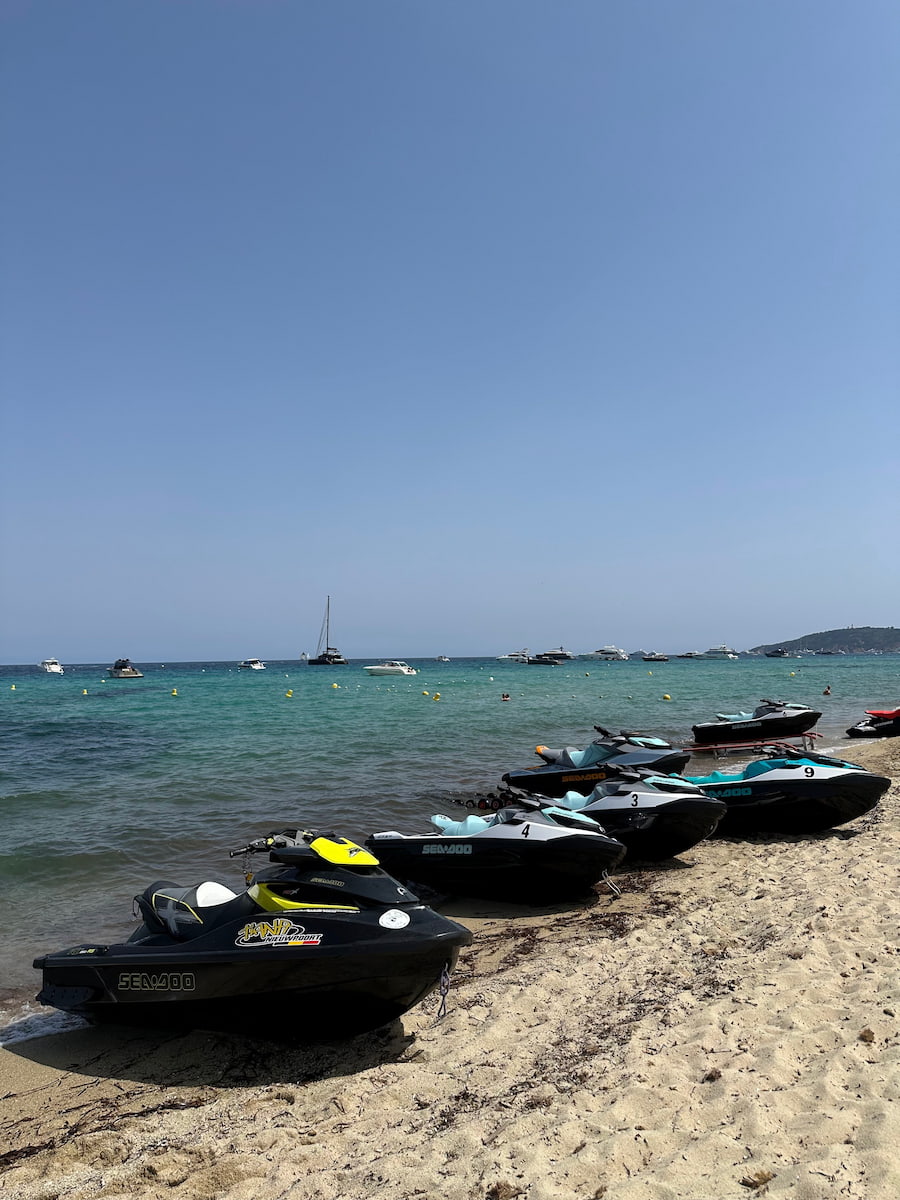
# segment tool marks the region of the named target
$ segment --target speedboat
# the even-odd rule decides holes
[[[412,676],[417,674],[417,671],[402,660],[384,660],[378,664],[368,665],[363,668],[367,673],[374,676],[395,675],[401,675]]]
[[[676,656],[678,659],[697,660],[701,660],[705,657],[703,653],[698,651],[688,651]]]
[[[739,656],[734,650],[724,644],[708,649],[701,657],[714,660],[723,659],[737,660]]]
[[[244,669],[255,670],[257,671],[266,669],[264,664],[261,660],[253,658],[239,662],[238,669]]]
[[[692,726],[695,743],[708,745],[750,741],[762,741],[800,735],[813,728],[822,714],[806,705],[768,699],[764,699],[752,712],[741,712],[734,714],[717,713],[717,720],[702,723]]]
[[[60,675],[64,675],[64,668],[56,658],[50,658],[41,661],[38,665],[40,669],[48,673]]]
[[[452,660],[447,656],[443,655],[439,655],[436,659],[437,662],[444,663],[448,663]]]
[[[725,802],[728,808],[716,831],[724,836],[760,833],[807,833],[827,829],[853,820],[871,810],[891,784],[890,779],[870,773],[863,767],[827,756],[801,752],[780,752],[778,756],[753,761],[738,773],[715,772],[705,776],[687,778],[707,795]]]
[[[641,655],[644,662],[668,662],[669,658],[668,656],[659,652],[651,652],[651,653]]]
[[[870,738],[900,736],[900,707],[892,710],[866,710],[867,717],[847,730],[847,735],[851,737],[866,737]]]
[[[533,903],[548,903],[585,894],[623,858],[626,847],[600,830],[589,818],[576,829],[556,823],[553,810],[528,812],[511,806],[486,817],[471,815],[459,822],[441,814],[431,818],[435,832],[418,835],[389,831],[373,835],[365,842],[389,871],[404,880],[442,892]]]
[[[107,673],[108,677],[120,679],[125,678],[143,678],[143,673],[133,666],[130,660],[126,658],[121,658],[116,660]]]
[[[623,777],[600,782],[588,796],[572,790],[559,799],[548,799],[538,796],[524,796],[511,790],[501,792],[494,802],[551,805],[554,813],[564,810],[573,817],[594,819],[609,836],[624,844],[629,858],[657,861],[682,853],[713,834],[726,811],[726,803],[708,796],[698,787],[677,776],[646,774],[642,772],[623,772]],[[565,816],[555,815],[557,823],[566,823]]]
[[[612,645],[608,645],[582,656],[587,659],[597,659],[605,661],[629,661],[629,655],[624,651]]]
[[[509,786],[551,797],[562,797],[569,791],[576,791],[583,795],[591,793],[597,784],[605,779],[618,777],[623,769],[647,768],[662,774],[680,772],[687,764],[690,753],[674,747],[666,740],[624,732],[614,736],[601,726],[594,726],[602,735],[582,750],[571,747],[553,749],[539,744],[535,751],[544,761],[538,766],[507,772],[501,780]]]
[[[341,837],[289,830],[250,843],[231,855],[267,852],[273,866],[248,877],[250,886],[238,893],[213,880],[189,888],[157,881],[135,898],[143,922],[127,941],[116,944],[87,943],[36,958],[33,965],[44,973],[39,1002],[102,1023],[188,1028],[234,1029],[255,1034],[276,1031],[308,1041],[366,1031],[396,1019],[436,988],[455,963],[459,949],[473,940],[468,929],[434,912],[380,867],[374,855]]]
[[[791,657],[790,653],[785,647],[780,647],[765,651],[765,657],[782,659]]]
[[[496,661],[523,663],[527,663],[529,659],[529,653],[527,648],[522,650],[499,656]]]

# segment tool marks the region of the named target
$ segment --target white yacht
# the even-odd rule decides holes
[[[436,659],[437,662],[445,663],[449,663],[451,661],[449,657],[444,655],[439,655]]]
[[[498,656],[497,661],[523,663],[527,663],[529,659],[529,652],[527,648],[523,648],[522,650]]]
[[[383,660],[380,664],[367,665],[363,668],[369,675],[405,675],[409,676],[416,675],[417,671],[402,660]]]
[[[737,652],[723,644],[709,649],[701,656],[707,659],[726,659],[737,660],[738,656]]]
[[[266,669],[264,664],[261,660],[253,658],[255,659],[243,660],[238,665],[238,669],[261,670]]]
[[[588,659],[597,659],[605,661],[629,661],[629,655],[624,651],[612,645],[608,645],[588,654],[582,656]]]
[[[561,647],[543,652],[535,657],[545,661],[549,660],[553,660],[557,662],[572,661],[577,657],[574,654],[560,646]]]
[[[46,672],[60,675],[64,674],[64,669],[57,659],[53,658],[49,658],[41,661],[39,668]]]

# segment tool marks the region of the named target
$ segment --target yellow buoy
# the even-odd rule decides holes
[[[648,675],[652,675],[652,670],[648,670]]]
[[[432,698],[436,701],[440,700],[440,693],[435,693]]]
[[[177,689],[172,689],[171,695],[177,697],[178,694]]]
[[[426,690],[423,690],[422,693],[423,696],[427,696],[431,694]]]
[[[83,695],[87,695],[88,693],[87,689],[83,689],[82,693]]]
[[[796,672],[792,671],[791,670],[790,675],[791,677],[795,676]]]
[[[668,694],[664,694],[662,698],[667,701],[671,701],[671,696]]]
[[[286,698],[292,698],[293,696],[293,689],[289,690],[285,693]]]
[[[335,689],[339,688],[340,685],[336,684],[338,683],[334,683],[331,685],[333,689]]]
[[[10,690],[16,690],[16,685],[14,684],[12,684],[10,688]]]
[[[585,672],[585,677],[589,677],[590,675],[590,673],[589,672]]]

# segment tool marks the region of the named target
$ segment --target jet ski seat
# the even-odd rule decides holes
[[[200,928],[216,921],[226,906],[230,908],[239,896],[228,887],[214,881],[205,881],[189,889],[163,880],[150,885],[142,894],[134,897],[146,925],[152,930],[166,933],[175,938],[181,939],[195,935]]]
[[[434,815],[431,819],[433,825],[443,834],[450,836],[470,836],[482,832],[493,824],[493,820],[486,819],[473,814],[468,816],[463,821],[456,821],[451,818],[441,815]]]

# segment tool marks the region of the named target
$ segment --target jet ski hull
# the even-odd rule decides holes
[[[704,839],[713,835],[727,810],[725,803],[712,803],[706,798],[691,799],[687,797],[650,809],[632,808],[608,809],[592,811],[590,807],[580,810],[582,814],[596,819],[610,836],[621,842],[626,848],[628,859],[659,861],[670,858],[690,849]]]
[[[444,969],[452,969],[460,947],[472,941],[470,931],[424,907],[394,911],[390,921],[409,920],[396,928],[384,927],[377,912],[338,917],[326,912],[309,914],[293,944],[266,944],[284,926],[263,918],[213,931],[212,935],[182,943],[152,935],[146,940],[108,946],[84,945],[36,959],[34,965],[44,973],[39,1002],[82,1016],[91,1022],[171,1028],[210,1028],[271,1037],[276,1032],[308,1042],[364,1032],[396,1019],[438,986]],[[234,945],[240,939],[251,939],[245,946]]]
[[[692,727],[695,743],[702,745],[710,745],[757,741],[776,740],[788,737],[795,737],[808,731],[816,724],[822,714],[813,710],[802,710],[791,714],[755,717],[737,721],[717,721],[700,723]]]
[[[862,738],[876,738],[900,736],[900,716],[888,718],[870,717],[847,729],[847,736]]]
[[[530,903],[549,903],[584,895],[624,858],[625,848],[618,840],[589,833],[581,835],[574,834],[548,843],[529,839],[526,834],[514,839],[488,838],[480,834],[470,838],[462,837],[382,835],[369,839],[367,844],[390,873],[401,880],[414,881],[440,892]]]
[[[825,830],[854,820],[873,809],[890,784],[889,779],[862,771],[847,771],[839,777],[828,779],[797,778],[793,780],[756,778],[715,785],[699,784],[705,794],[725,801],[727,809],[716,830],[718,836],[741,836],[751,834],[803,834]]]
[[[690,752],[674,749],[669,752],[635,752],[620,755],[606,763],[580,768],[549,763],[508,772],[502,776],[502,782],[512,787],[554,798],[560,798],[570,791],[575,791],[587,797],[602,780],[621,778],[621,769],[651,768],[658,774],[677,774],[683,770],[690,758]]]

